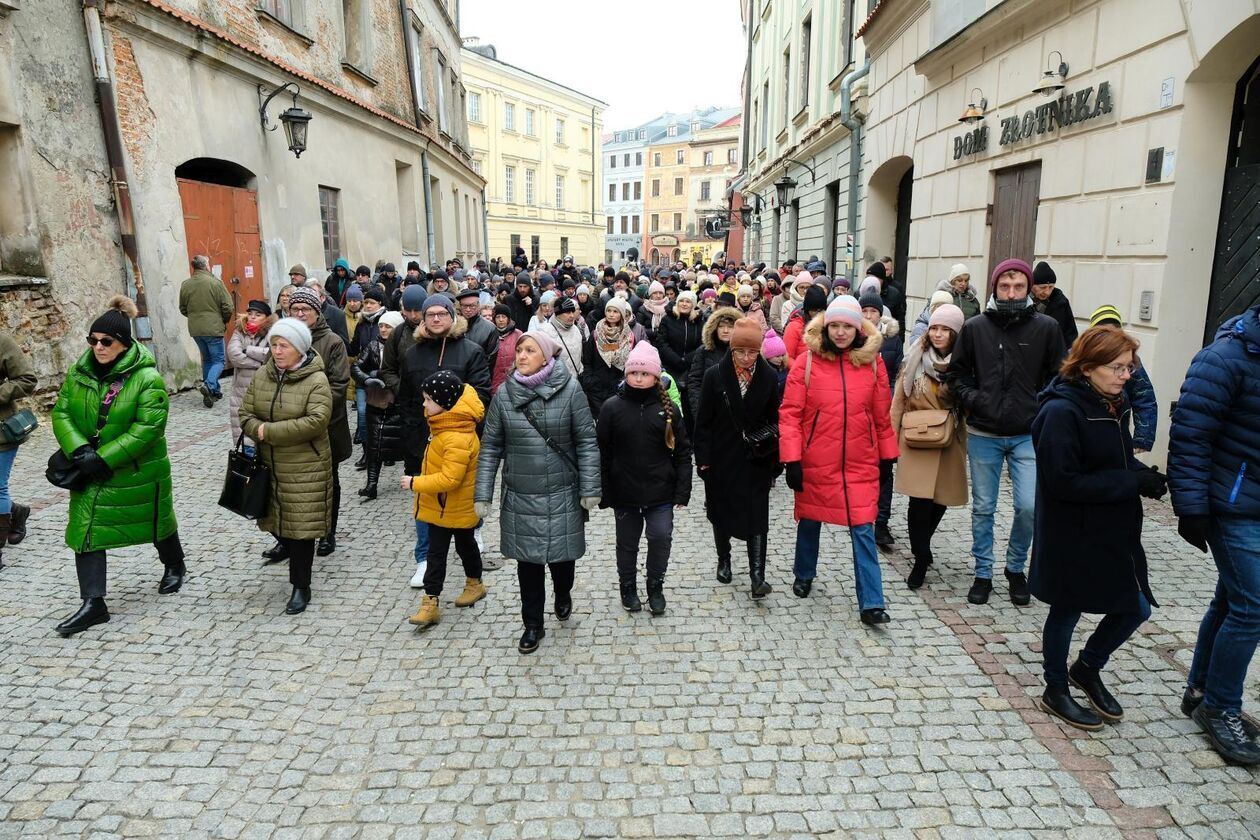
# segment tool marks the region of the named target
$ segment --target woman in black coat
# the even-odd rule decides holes
[[[759,325],[750,319],[740,319],[732,330],[730,348],[704,375],[702,384],[694,390],[698,397],[693,448],[698,473],[706,485],[706,514],[712,526],[718,559],[717,579],[724,584],[732,581],[730,538],[746,540],[753,599],[760,599],[770,592],[770,586],[764,581],[769,523],[769,496],[772,484],[781,470],[776,443],[764,456],[753,455],[743,438],[743,431],[753,431],[773,423],[777,428],[780,397],[777,374],[760,354],[763,335]]]
[[[693,292],[687,291],[680,294],[668,309],[652,339],[660,355],[664,368],[678,385],[683,400],[689,402],[687,394],[687,377],[694,354],[701,346],[705,320],[697,305],[697,299]],[[693,428],[694,419],[690,412],[686,418],[689,431]]]
[[[709,315],[701,331],[701,346],[694,350],[685,378],[679,386],[685,389],[688,415],[694,419],[699,414],[700,395],[705,376],[708,370],[728,353],[730,336],[736,323],[743,315],[734,307],[719,307]]]
[[[364,440],[364,464],[367,471],[367,484],[358,492],[366,501],[376,499],[382,465],[403,459],[402,443],[403,439],[402,421],[394,394],[379,377],[384,345],[394,330],[404,328],[404,318],[400,313],[381,311],[374,320],[362,319],[356,328],[355,341],[359,343],[357,360],[350,370],[358,388],[363,389],[366,395],[366,432]]]
[[[1123,710],[1101,682],[1100,672],[1110,657],[1150,615],[1151,605],[1157,605],[1149,587],[1146,557],[1141,543],[1142,509],[1140,497],[1159,499],[1165,492],[1165,477],[1135,460],[1128,426],[1130,407],[1123,388],[1135,368],[1138,342],[1115,327],[1100,327],[1086,332],[1074,345],[1059,374],[1040,395],[1041,406],[1032,427],[1037,466],[1033,559],[1029,582],[1032,595],[1051,606],[1043,631],[1043,660],[1046,688],[1040,702],[1042,709],[1079,729],[1092,730],[1122,719]],[[1072,635],[1081,613],[1105,614],[1072,667],[1066,667]],[[1085,693],[1093,710],[1077,703],[1068,692],[1069,681]]]

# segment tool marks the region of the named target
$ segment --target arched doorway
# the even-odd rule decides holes
[[[888,160],[872,173],[868,186],[865,208],[866,219],[864,244],[860,251],[853,256],[858,270],[886,255],[893,255],[895,273],[904,280],[909,252],[909,239],[913,182],[913,159],[907,156],[900,156]]]
[[[658,249],[652,248],[649,253],[649,260],[651,264],[656,265],[660,265],[660,257]]]

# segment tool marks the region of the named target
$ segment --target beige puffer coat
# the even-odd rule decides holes
[[[271,504],[267,517],[257,521],[260,529],[289,539],[316,539],[329,533],[332,498],[332,467],[328,430],[332,409],[332,398],[322,359],[311,350],[298,370],[281,371],[276,368],[274,358],[269,358],[247,389],[240,411],[240,421],[246,435],[258,441],[258,426],[265,425],[264,438],[258,442],[258,451],[271,471]]]
[[[278,319],[274,314],[265,319],[256,334],[251,336],[245,328],[246,316],[239,316],[226,348],[227,360],[233,365],[233,382],[229,400],[229,419],[233,443],[240,435],[239,410],[246,392],[255,375],[270,356],[267,334]]]

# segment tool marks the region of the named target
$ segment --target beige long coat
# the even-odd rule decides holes
[[[898,436],[900,455],[896,470],[894,489],[900,494],[915,498],[926,498],[945,506],[961,506],[968,502],[965,423],[957,423],[951,443],[943,449],[913,449],[906,444],[901,422],[903,413],[916,410],[949,409],[955,404],[947,386],[930,380],[928,389],[911,397],[906,397],[903,380],[907,374],[904,368],[895,385],[891,414],[893,427]]]

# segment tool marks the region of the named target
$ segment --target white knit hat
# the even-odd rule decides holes
[[[281,337],[291,345],[303,356],[312,348],[312,336],[308,327],[300,320],[290,317],[286,317],[276,322],[268,332],[268,341]]]

